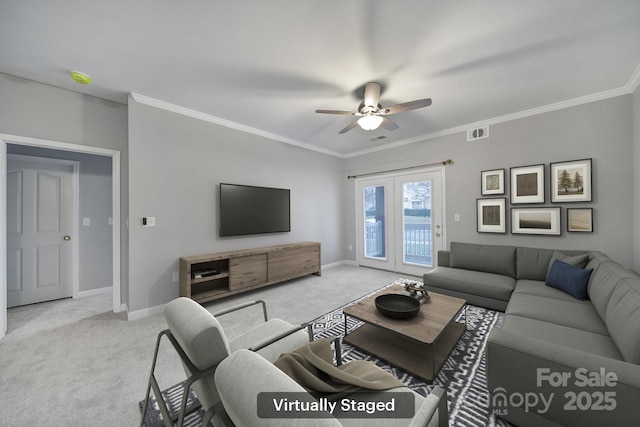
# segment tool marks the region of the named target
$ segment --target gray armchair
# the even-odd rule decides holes
[[[312,334],[310,330],[305,330],[305,325],[293,325],[281,319],[267,320],[266,304],[262,301],[254,301],[238,305],[213,314],[196,302],[188,298],[181,297],[171,301],[163,310],[169,328],[158,334],[140,426],[144,424],[150,392],[154,393],[166,426],[173,426],[176,421],[178,426],[182,426],[186,415],[201,406],[187,407],[188,392],[192,388],[205,412],[203,425],[207,425],[217,412],[222,410],[220,399],[214,380],[214,374],[219,364],[233,352],[239,349],[249,349],[257,352],[266,360],[275,361],[281,353],[291,351],[309,342]],[[160,342],[163,337],[167,337],[179,355],[188,378],[185,382],[180,410],[178,414],[171,414],[164,401],[155,374],[155,370]],[[257,304],[263,304],[264,322],[233,340],[229,341],[216,317]]]
[[[258,410],[258,394],[265,392],[277,392],[292,393],[296,396],[302,396],[306,399],[313,399],[304,389],[269,361],[257,354],[244,350],[238,350],[221,362],[214,376],[215,382],[224,410],[222,420],[225,426],[296,427],[352,426],[380,427],[406,426],[415,427],[419,426],[440,427],[448,426],[448,416],[446,391],[438,386],[425,398],[405,387],[394,388],[386,391],[367,393],[373,401],[381,394],[391,392],[408,392],[413,394],[415,405],[415,415],[411,418],[398,418],[394,419],[382,418],[293,418],[260,418]]]

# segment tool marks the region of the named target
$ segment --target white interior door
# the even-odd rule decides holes
[[[442,168],[411,173],[396,174],[377,178],[359,179],[356,184],[357,204],[356,208],[357,216],[358,261],[360,265],[419,276],[436,264],[437,251],[445,247],[444,225],[443,180]]]
[[[62,164],[46,159],[29,158],[9,155],[7,159],[6,191],[7,203],[6,225],[7,241],[7,306],[11,307],[73,296],[73,251],[72,234],[74,223],[74,166],[68,162]]]

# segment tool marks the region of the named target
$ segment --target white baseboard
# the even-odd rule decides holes
[[[156,306],[152,307],[134,311],[127,313],[127,320],[132,321],[130,320],[135,320],[154,315],[161,314],[163,313],[164,308],[166,304]]]
[[[344,260],[324,265],[322,265],[322,269],[329,269],[341,266],[342,265],[350,265],[357,266],[358,264],[354,261],[347,260]]]
[[[82,291],[78,291],[77,298],[80,298],[92,296],[107,293],[112,293],[113,289],[113,287],[111,286],[107,286],[109,287],[105,287],[96,289]]]

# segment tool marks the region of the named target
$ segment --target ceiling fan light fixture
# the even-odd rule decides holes
[[[367,130],[375,130],[380,126],[383,121],[383,117],[376,115],[368,114],[357,120],[358,124],[362,129]]]

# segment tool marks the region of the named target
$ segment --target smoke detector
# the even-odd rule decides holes
[[[92,80],[90,76],[82,72],[78,71],[71,71],[70,74],[71,79],[76,82],[80,84],[90,84]]]
[[[467,141],[473,141],[481,139],[484,139],[489,137],[489,126],[487,125],[488,126],[484,126],[471,129],[467,130]]]

